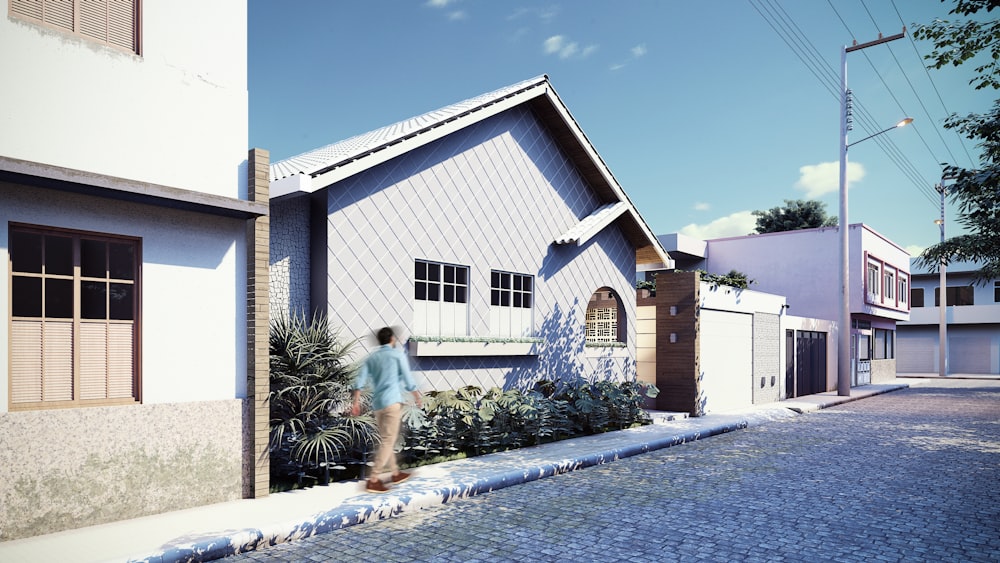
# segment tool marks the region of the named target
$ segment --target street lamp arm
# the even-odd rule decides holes
[[[857,141],[850,143],[846,145],[847,148],[892,130],[907,125],[913,121],[913,118],[907,117],[896,124],[888,128],[866,137]]]

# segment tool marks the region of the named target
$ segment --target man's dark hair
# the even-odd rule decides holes
[[[394,335],[393,330],[389,327],[382,327],[377,333],[377,338],[380,345],[386,345],[390,343],[392,338]]]

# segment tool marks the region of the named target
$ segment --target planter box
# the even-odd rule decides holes
[[[483,342],[467,341],[459,342],[409,341],[408,346],[410,355],[423,357],[444,356],[531,356],[538,355],[544,348],[544,343],[520,342]]]

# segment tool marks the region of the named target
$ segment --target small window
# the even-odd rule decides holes
[[[494,336],[531,336],[533,331],[532,309],[533,305],[533,279],[531,275],[496,270],[492,270],[490,276],[490,334]]]
[[[908,278],[902,274],[900,274],[899,279],[899,290],[898,292],[900,304],[906,304],[907,302],[910,291],[909,290]]]
[[[895,281],[895,276],[893,272],[886,271],[884,274],[884,282],[883,295],[885,300],[890,301],[894,299]]]
[[[915,308],[924,307],[924,288],[912,288],[910,291],[910,299],[911,307]]]
[[[995,281],[994,284],[994,301],[996,302],[1000,302],[1000,281]]]
[[[413,333],[419,335],[442,336],[457,336],[467,334],[468,303],[469,295],[469,267],[467,266],[419,260],[414,260],[414,308]]]
[[[880,299],[880,287],[881,283],[880,268],[878,264],[874,263],[869,263],[867,267],[867,286],[868,302],[878,302]]]
[[[947,287],[947,301],[946,306],[970,306],[974,305],[974,287],[970,285],[968,286],[951,286]],[[935,288],[935,306],[940,306],[940,287]]]
[[[586,324],[585,331],[585,343],[593,345],[616,343],[625,343],[626,339],[625,310],[622,302],[610,288],[604,287],[595,292],[588,303],[585,319]]]

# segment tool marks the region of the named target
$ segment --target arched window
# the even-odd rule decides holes
[[[593,294],[588,303],[586,315],[586,334],[585,338],[587,344],[598,344],[625,343],[626,328],[625,323],[626,317],[622,301],[615,291],[607,287],[602,287]]]

